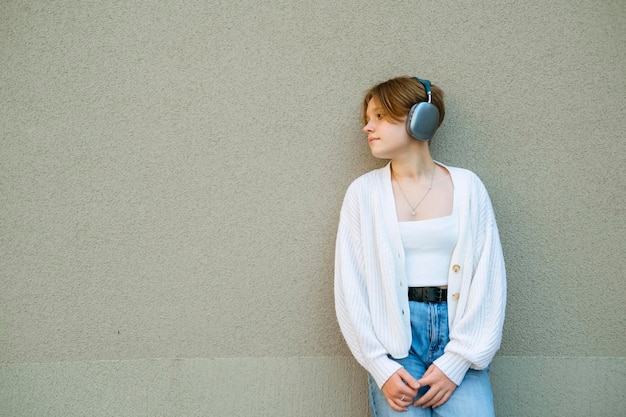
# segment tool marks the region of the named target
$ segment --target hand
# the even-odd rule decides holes
[[[420,386],[415,378],[410,375],[404,368],[401,368],[384,383],[381,389],[392,409],[399,411],[408,411],[408,407],[414,400],[417,395],[417,391]]]
[[[415,406],[425,408],[430,407],[435,408],[444,404],[450,397],[456,388],[456,384],[449,379],[441,370],[434,365],[431,365],[422,377],[416,382],[421,386],[430,386],[427,392],[419,399],[412,404]]]

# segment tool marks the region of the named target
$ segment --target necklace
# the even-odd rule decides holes
[[[412,205],[403,190],[398,179],[395,175],[392,169],[392,175],[395,179],[399,189],[400,189],[401,193],[405,199],[412,210],[411,212],[411,216],[416,216],[417,212],[416,211],[417,209],[424,200],[429,193],[432,188],[433,184],[434,176],[436,165],[434,165],[431,176],[431,180],[428,189],[419,201],[415,206]]]

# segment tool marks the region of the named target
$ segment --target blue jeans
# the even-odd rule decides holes
[[[373,417],[389,417],[393,416],[414,417],[454,417],[458,416],[467,417],[494,417],[493,396],[490,383],[488,370],[479,371],[470,369],[466,374],[460,386],[456,388],[449,400],[443,405],[434,409],[409,406],[408,412],[397,412],[389,406],[384,395],[371,376],[369,376],[370,398],[370,406]],[[407,358],[399,359],[393,359],[400,363],[415,379],[420,379],[431,364],[444,353],[444,349],[449,340],[448,315],[447,303],[432,304],[410,301],[412,336],[411,349]],[[422,387],[418,393],[418,397],[424,394],[430,387]]]

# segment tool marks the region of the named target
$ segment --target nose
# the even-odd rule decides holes
[[[369,133],[373,132],[374,128],[373,127],[372,121],[371,120],[367,122],[363,128],[363,130],[365,133]]]

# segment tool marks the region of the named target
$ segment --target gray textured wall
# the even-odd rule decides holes
[[[623,416],[626,409],[626,316],[625,263],[626,149],[626,5],[622,0],[494,1],[232,1],[92,2],[60,1],[0,2],[0,415],[5,416],[362,416],[367,414],[364,374],[349,355],[335,323],[332,294],[332,263],[338,210],[346,187],[356,176],[383,163],[372,159],[360,130],[358,110],[363,91],[372,84],[400,74],[430,78],[447,93],[447,118],[432,147],[437,160],[477,171],[490,190],[499,221],[509,275],[509,306],[502,347],[492,372],[499,416]]]

